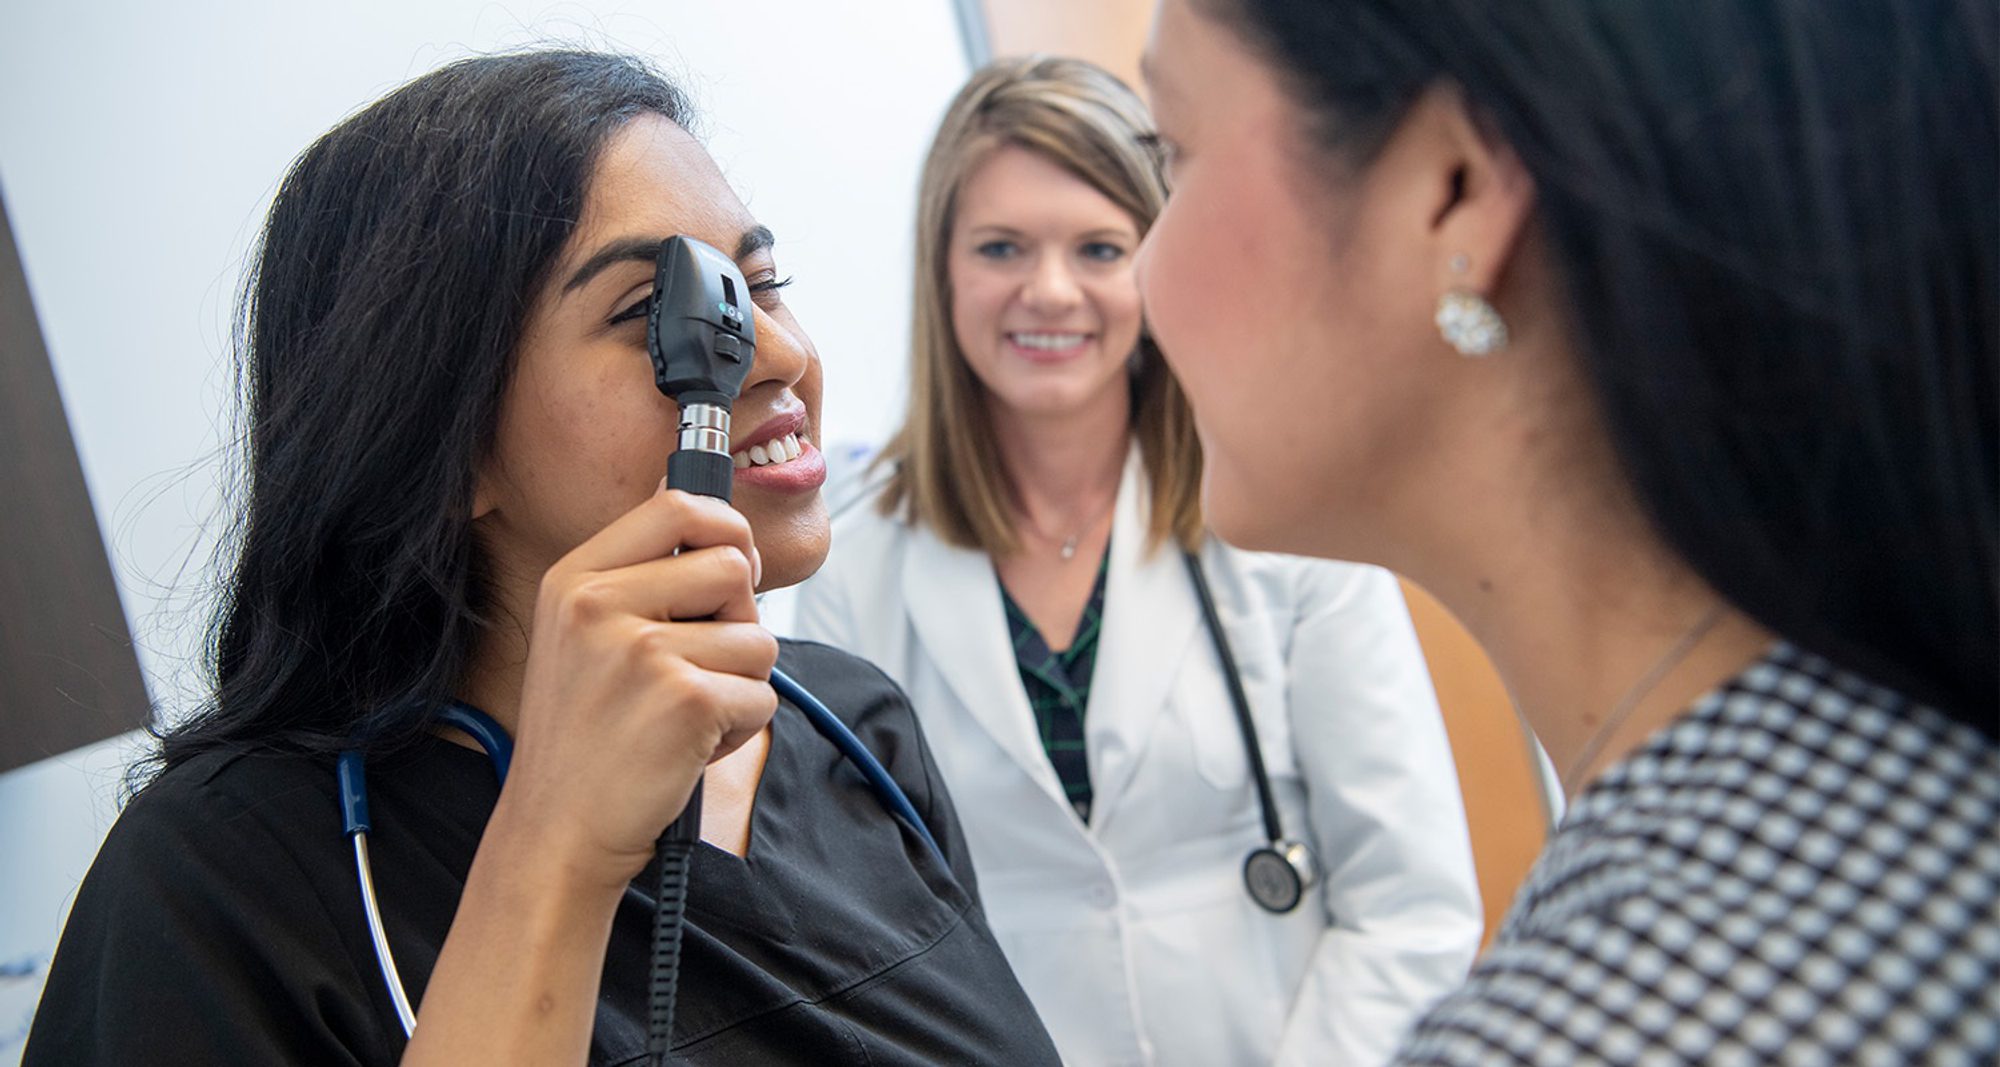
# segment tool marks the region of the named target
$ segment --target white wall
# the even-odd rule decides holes
[[[616,48],[652,57],[691,90],[703,111],[710,147],[754,213],[779,235],[779,266],[799,279],[786,295],[827,363],[826,436],[832,442],[879,439],[901,406],[915,178],[932,126],[967,71],[949,0],[703,2],[506,4],[475,0],[365,0],[340,5],[261,0],[175,3],[107,0],[88,5],[20,0],[0,16],[0,181],[128,619],[155,702],[170,714],[190,705],[216,513],[215,485],[230,407],[229,318],[242,267],[269,197],[290,159],[330,124],[408,78],[468,53],[546,42]],[[0,775],[0,1063],[18,1055],[10,1012],[22,998],[9,966],[47,951],[57,920],[47,901],[65,899],[112,810],[111,747]]]
[[[0,776],[0,1064],[16,1064],[60,926],[77,884],[93,858],[102,837],[116,813],[125,771],[147,740],[143,733],[133,733],[42,761]]]

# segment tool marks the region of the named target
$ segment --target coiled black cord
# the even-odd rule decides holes
[[[690,880],[689,875],[694,843],[682,840],[663,840],[656,856],[656,896],[648,1010],[648,1056],[654,1067],[662,1067],[668,1062],[676,1003],[684,918]]]
[[[685,911],[690,881],[691,856],[699,841],[703,798],[702,780],[697,778],[684,810],[666,828],[656,846],[656,903],[649,986],[647,1047],[650,1061],[656,1067],[666,1065],[671,1048]],[[669,458],[667,486],[728,501],[731,497],[732,463],[724,436],[721,453],[682,448]],[[682,407],[684,424],[690,417],[691,406]]]

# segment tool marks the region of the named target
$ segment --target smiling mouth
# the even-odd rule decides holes
[[[1024,348],[1046,351],[1061,351],[1080,346],[1092,336],[1088,333],[1072,332],[1012,332],[1005,335],[1010,342]]]
[[[774,466],[798,459],[803,454],[805,439],[800,432],[793,432],[760,444],[750,446],[744,450],[733,452],[731,456],[734,468],[739,470],[755,467]]]

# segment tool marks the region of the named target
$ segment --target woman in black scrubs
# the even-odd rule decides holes
[[[830,649],[776,641],[758,625],[753,591],[796,583],[819,566],[828,542],[816,440],[819,358],[783,304],[771,244],[690,134],[684,98],[654,74],[623,58],[563,52],[468,59],[418,79],[339,125],[300,157],[276,196],[244,307],[247,492],[215,634],[215,694],[202,713],[163,734],[158,772],[123,812],[78,896],[30,1038],[25,1063],[629,1063],[644,1057],[652,895],[635,879],[705,768],[708,793],[692,878],[673,1054],[687,1063],[1055,1063],[1055,1052],[985,926],[959,826],[908,706],[878,671]],[[658,242],[682,233],[733,253],[756,303],[756,359],[735,406],[736,507],[658,489],[678,412],[653,386],[644,314]],[[375,879],[389,944],[419,1011],[408,1047],[378,969],[340,820],[333,754],[362,740],[369,755]],[[949,866],[891,817],[832,745],[778,701],[767,679],[774,663],[821,696],[881,759],[938,839]],[[504,789],[483,755],[436,717],[454,699],[488,712],[517,742]]]

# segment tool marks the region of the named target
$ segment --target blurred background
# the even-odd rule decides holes
[[[872,0],[865,10],[810,0],[767,0],[752,8],[706,2],[506,4],[468,0],[369,0],[339,5],[214,0],[179,5],[106,0],[91,5],[9,3],[0,37],[0,955],[0,1065],[14,1064],[70,897],[117,810],[125,767],[148,740],[142,729],[155,713],[169,721],[200,701],[199,664],[233,440],[232,311],[257,226],[290,159],[337,120],[413,76],[465,55],[544,43],[606,48],[647,56],[692,92],[705,119],[697,130],[753,212],[778,235],[778,264],[799,282],[785,295],[826,360],[825,438],[836,500],[902,409],[916,176],[934,124],[969,71],[992,56],[1044,51],[1088,57],[1135,83],[1152,0]],[[1540,844],[1549,809],[1531,745],[1481,653],[1438,605],[1409,591],[1459,762],[1491,930]],[[769,597],[766,615],[782,631],[789,604]]]

